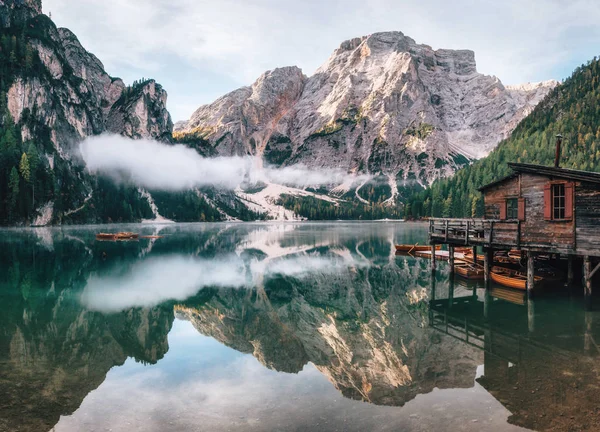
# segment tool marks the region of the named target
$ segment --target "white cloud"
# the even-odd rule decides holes
[[[370,177],[350,175],[341,170],[330,169],[319,171],[300,166],[281,168],[268,167],[264,168],[260,159],[249,157],[228,157],[204,158],[194,150],[182,145],[170,145],[148,140],[134,140],[115,135],[103,135],[89,138],[81,143],[81,153],[90,172],[106,174],[118,181],[125,180],[149,189],[172,190],[187,190],[198,187],[211,186],[232,190],[243,183],[256,184],[260,182],[269,182],[300,187],[328,185],[334,185],[364,181]]]
[[[307,1],[283,0],[127,0],[44,0],[45,12],[51,11],[58,24],[71,28],[88,48],[103,60],[112,74],[119,75],[143,71],[167,85],[175,74],[184,73],[182,88],[188,91],[170,92],[170,106],[177,120],[190,114],[190,93],[197,96],[197,107],[215,97],[214,87],[248,85],[266,70],[280,66],[297,65],[310,75],[343,40],[379,31],[399,30],[419,41],[437,48],[467,48],[475,51],[481,72],[498,76],[507,84],[565,77],[559,76],[595,54],[600,40],[600,4],[593,0],[562,2],[558,0],[461,1],[431,0],[407,1],[383,0]],[[209,75],[214,85],[198,85]],[[191,68],[189,73],[180,72]]]

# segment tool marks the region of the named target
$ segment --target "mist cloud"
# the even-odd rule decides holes
[[[82,156],[89,170],[93,173],[104,174],[119,182],[131,182],[147,189],[178,191],[208,186],[232,190],[243,184],[274,183],[297,187],[336,185],[343,183],[353,183],[367,180],[369,176],[355,176],[338,169],[316,170],[299,165],[283,168],[263,167],[260,159],[253,157],[227,157],[205,158],[192,149],[182,145],[171,145],[149,140],[134,140],[115,135],[103,135],[86,139],[80,146]]]

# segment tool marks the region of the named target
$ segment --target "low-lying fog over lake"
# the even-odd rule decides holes
[[[600,427],[598,348],[599,327],[598,312],[584,312],[580,297],[550,296],[521,305],[505,301],[497,287],[487,294],[481,285],[450,278],[447,264],[441,262],[433,280],[428,259],[395,255],[394,244],[427,244],[427,225],[402,223],[336,223],[179,224],[158,226],[126,225],[0,230],[0,431],[276,431],[471,431],[568,430],[573,424],[586,431]],[[98,231],[130,231],[164,237],[124,242],[96,241]]]

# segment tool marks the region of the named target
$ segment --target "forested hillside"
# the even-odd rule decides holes
[[[478,188],[510,173],[506,162],[519,162],[552,165],[554,161],[555,149],[555,136],[561,133],[564,137],[561,158],[561,167],[600,172],[600,60],[596,58],[577,68],[571,77],[553,90],[515,130],[509,139],[503,142],[487,157],[457,172],[452,178],[438,181],[426,190],[414,193],[406,200],[405,217],[414,218],[431,216],[438,217],[480,217],[483,213],[483,201]]]

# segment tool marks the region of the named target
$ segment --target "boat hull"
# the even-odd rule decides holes
[[[496,283],[503,286],[516,289],[523,290],[527,290],[527,278],[526,276],[515,271],[503,268],[494,267],[490,274],[491,279]],[[534,279],[534,285],[536,285],[543,281],[543,278],[536,276]]]

